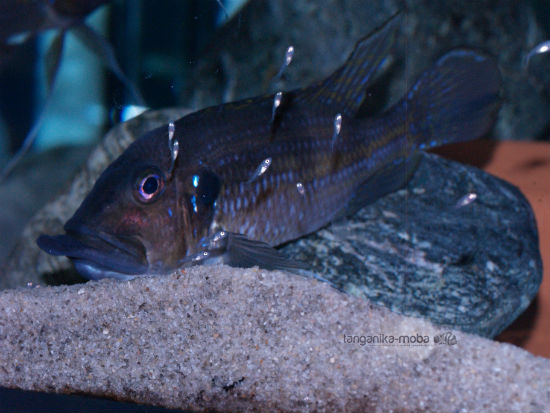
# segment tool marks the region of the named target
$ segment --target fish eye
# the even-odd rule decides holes
[[[138,201],[146,203],[154,201],[162,191],[164,186],[164,182],[161,173],[150,169],[139,175],[136,181],[135,194]]]

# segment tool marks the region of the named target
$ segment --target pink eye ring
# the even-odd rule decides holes
[[[161,174],[149,171],[142,175],[137,179],[136,184],[136,194],[139,201],[147,203],[154,201],[162,191],[164,184]]]

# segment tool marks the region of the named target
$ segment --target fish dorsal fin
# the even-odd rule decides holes
[[[393,43],[395,33],[400,20],[398,12],[389,19],[379,28],[375,30],[357,43],[352,53],[343,65],[327,78],[312,85],[298,93],[295,100],[315,104],[324,104],[333,106],[336,110],[353,117],[361,105],[368,85],[375,73],[382,63]]]

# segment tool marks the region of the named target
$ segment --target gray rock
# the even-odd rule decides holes
[[[44,287],[0,292],[0,386],[64,393],[81,393],[144,403],[202,411],[318,411],[391,411],[413,412],[428,411],[543,412],[550,406],[550,362],[507,344],[500,344],[458,331],[451,331],[444,342],[446,331],[426,321],[398,315],[364,300],[340,293],[323,283],[286,273],[224,267],[196,267],[174,275],[123,282],[108,280],[67,287]],[[389,345],[389,337],[412,337],[423,345]]]
[[[389,195],[364,208],[348,219],[335,223],[324,229],[282,248],[287,255],[311,264],[313,270],[346,292],[363,297],[403,314],[429,318],[432,322],[488,337],[494,337],[514,321],[527,307],[536,294],[542,279],[542,263],[539,249],[536,223],[529,203],[517,188],[476,168],[443,159],[433,154],[424,154],[416,172],[406,188]],[[475,194],[475,200],[465,206],[467,194]]]
[[[0,212],[0,231],[2,238],[0,245],[0,262],[4,261],[13,248],[28,221],[42,206],[55,197],[60,189],[81,165],[86,158],[91,148],[83,146],[68,146],[50,150],[37,154],[33,154],[24,159],[5,180],[0,180]]]

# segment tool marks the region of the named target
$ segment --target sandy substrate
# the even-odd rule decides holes
[[[128,282],[108,280],[67,287],[41,287],[0,292],[0,386],[68,393],[76,392],[165,406],[199,410],[250,411],[389,411],[547,411],[550,404],[550,361],[514,347],[456,331],[440,336],[448,331],[422,320],[401,316],[338,292],[325,284],[290,274],[252,269],[244,270],[227,267],[197,267],[172,276],[140,279]]]

